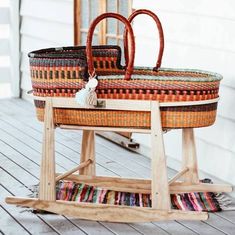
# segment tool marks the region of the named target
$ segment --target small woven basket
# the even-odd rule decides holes
[[[96,18],[91,25],[88,34],[87,46],[43,49],[29,53],[30,63],[30,69],[34,96],[69,97],[74,97],[76,92],[82,89],[88,80],[89,74],[97,73],[99,82],[96,92],[98,98],[107,99],[156,100],[161,102],[210,101],[210,102],[201,105],[161,107],[162,128],[191,128],[209,126],[213,124],[216,118],[217,102],[211,102],[211,100],[219,97],[219,85],[222,78],[220,74],[197,70],[173,69],[160,69],[162,54],[163,54],[164,42],[163,34],[160,22],[156,15],[150,11],[146,10],[137,10],[130,16],[129,21],[132,21],[135,16],[139,14],[148,14],[154,19],[159,29],[160,41],[160,49],[155,69],[147,68],[133,68],[135,49],[134,38],[132,29],[129,22],[123,17],[114,13],[106,13]],[[54,111],[54,121],[58,124],[64,124],[94,126],[150,128],[150,112],[95,110],[97,109],[80,109],[82,110],[55,108]],[[92,37],[95,26],[103,19],[109,17],[114,17],[124,22],[130,37],[130,45],[128,45],[127,35],[124,38],[126,66],[121,66],[121,49],[117,46],[95,46],[91,47]],[[43,122],[45,101],[35,100],[38,119]]]

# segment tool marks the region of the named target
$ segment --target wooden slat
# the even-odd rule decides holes
[[[115,131],[120,132],[118,131],[123,132],[128,132],[132,131],[138,133],[150,133],[150,130],[146,129],[123,128],[113,127],[96,127],[82,126],[66,125],[61,125],[59,126],[61,129],[80,130],[88,130],[105,131],[110,132]]]
[[[188,167],[186,167],[179,172],[173,177],[169,180],[169,185],[171,185],[171,184],[179,179],[189,170]]]
[[[129,227],[128,224],[123,223],[122,222],[121,227],[119,223],[101,222],[104,226],[111,230],[114,234],[123,235],[163,235],[170,235],[166,232],[165,232],[156,226],[155,226],[151,223],[132,223]],[[151,230],[149,229],[152,228],[152,233],[149,231],[142,232],[144,231],[142,230],[147,230],[147,229]]]
[[[48,201],[41,201],[37,199],[11,197],[7,197],[6,202],[10,204],[14,204],[53,212],[59,214],[70,216],[76,216],[82,219],[86,219],[99,221],[122,222],[128,223],[145,222],[159,221],[166,220],[173,220],[177,219],[182,220],[207,220],[209,215],[205,212],[197,212],[189,211],[173,210],[169,211],[159,210],[149,208],[139,207],[120,206],[103,204],[82,203],[63,201],[57,200],[56,202]]]
[[[168,232],[168,234],[177,235],[193,235],[197,234],[189,228],[184,226],[180,223],[179,222],[173,223],[172,223],[168,221],[162,221],[160,222],[154,222],[155,225]],[[195,222],[197,221],[192,221]],[[203,223],[202,221],[201,223]]]
[[[9,24],[10,18],[10,12],[8,7],[0,7],[0,24]]]
[[[162,229],[158,226],[157,225],[158,222],[154,222],[156,223],[146,223],[142,224],[144,223],[139,224],[135,223],[132,224],[133,228],[140,232],[141,234],[148,235],[169,235],[168,231]],[[175,223],[171,223],[172,225]],[[183,232],[182,229],[181,231]],[[189,235],[188,233],[187,235]]]
[[[121,100],[116,100],[112,99],[108,100],[99,99],[99,101],[103,101],[105,102],[104,107],[104,109],[121,110],[137,110],[139,111],[150,110],[151,101],[143,101],[135,100],[137,101]],[[74,98],[67,98],[69,99],[61,98],[53,98],[53,107],[58,107],[69,108],[73,107],[74,108],[82,108],[82,106],[78,104]],[[42,99],[42,100],[46,98],[40,97],[35,97],[35,99]]]
[[[231,185],[223,184],[211,184],[203,183],[188,185],[187,183],[186,185],[176,182],[177,183],[172,183],[170,186],[170,192],[173,193],[193,192],[231,192],[233,191],[233,187]]]
[[[224,235],[224,233],[214,227],[209,225],[203,221],[180,221],[180,225],[181,224],[189,228],[197,234],[209,235],[213,234],[214,235]]]
[[[33,151],[27,153],[22,147],[23,146],[22,142],[21,145],[13,145],[12,147],[12,151],[10,151],[10,148],[5,148],[3,144],[2,146],[0,143],[1,152],[5,152],[6,154],[12,152],[11,158],[15,161],[19,163],[19,165],[23,166],[28,169],[29,165],[30,167],[29,171],[34,174],[38,175],[38,169],[37,171],[35,167],[31,167],[33,166],[33,159],[37,158],[37,157]],[[7,171],[8,170],[12,173],[14,177],[18,179],[26,185],[25,187],[29,186],[34,185],[38,182],[37,181],[33,181],[34,178],[30,175],[25,172],[18,167],[14,167],[14,163],[8,166],[4,163],[4,168],[7,167]],[[45,215],[47,222],[52,223],[62,234],[64,230],[65,231],[77,229],[70,223],[70,222],[62,217],[53,215],[51,216]],[[25,194],[22,194],[23,190],[22,191],[22,186],[17,186],[14,192],[14,194],[23,196],[23,195],[27,196],[30,192],[29,191]],[[21,151],[25,154],[20,157],[19,156],[19,152],[17,156],[17,152],[13,149],[16,149]],[[28,161],[24,159],[24,155],[26,156],[32,157],[32,161]],[[5,163],[7,162],[5,158],[3,159],[0,155],[0,159]],[[67,165],[68,161],[68,159],[63,161],[65,166]],[[16,138],[15,141],[10,141],[9,139],[9,144],[13,144],[12,142],[17,142]],[[78,233],[82,231],[77,230],[76,234],[84,234],[82,233]],[[6,185],[11,183],[11,181],[7,181]],[[14,185],[11,184],[11,188],[14,188]],[[102,230],[102,225],[98,228]],[[3,133],[0,133],[1,138],[2,137]],[[30,141],[31,145],[33,144],[33,141]],[[19,135],[20,133],[16,133],[14,134]],[[25,136],[22,138],[26,139]],[[3,182],[2,179],[1,177],[1,182]],[[2,127],[1,123],[0,126]],[[104,232],[104,227],[103,229]]]
[[[30,234],[16,221],[15,220],[11,215],[10,213],[5,210],[0,206],[0,213],[1,221],[0,226],[1,224],[0,233],[2,234],[23,234],[21,235]],[[2,230],[2,233],[1,232]]]
[[[36,214],[30,213],[24,213],[25,208],[17,207],[13,207],[5,203],[5,197],[12,196],[12,188],[14,192],[17,192],[25,196],[31,192],[24,187],[24,186],[15,180],[10,175],[3,171],[0,171],[1,177],[1,183],[5,186],[3,187],[0,186],[0,197],[1,205],[4,209],[8,215],[2,216],[1,214],[0,232],[2,228],[5,234],[17,234],[18,231],[21,235],[23,228],[27,235],[28,231],[32,234],[38,234],[43,233],[56,234],[54,230],[43,220],[43,215],[41,216]],[[30,221],[34,221],[33,223]]]
[[[123,100],[117,99],[98,99],[98,102],[103,102],[102,106],[97,108],[100,109],[123,110],[136,111],[150,111],[151,109],[151,103],[156,101],[144,100],[129,100],[121,99]],[[204,100],[200,101],[196,101],[174,102],[163,102],[159,103],[160,107],[182,106],[200,105],[205,104],[209,104],[213,103],[218,102],[219,98],[215,98],[217,99]],[[56,97],[52,98],[53,103],[53,107],[70,108],[84,108],[84,107],[78,104],[74,98],[59,98]],[[32,97],[33,99],[38,100],[45,100],[46,98],[47,97],[33,96]]]
[[[229,221],[219,216],[219,217],[213,214],[210,217],[210,221],[208,221],[208,224],[212,226],[226,234],[233,234],[235,229],[235,223],[231,223],[231,221]]]
[[[99,187],[108,188],[112,190],[131,192],[135,192],[150,193],[151,185],[151,181],[148,179],[137,179],[114,177],[97,176],[93,176],[79,175],[74,174],[67,177],[66,178],[67,180],[71,180],[75,182],[80,183],[84,182],[85,184],[92,185]],[[57,176],[61,175],[58,172]]]
[[[86,160],[88,161],[83,162],[76,167],[62,174],[57,176],[56,178],[56,182],[60,180],[64,179],[70,175],[76,172],[77,171],[79,171],[85,167],[86,167],[90,164],[92,163],[91,159]]]
[[[235,224],[235,215],[234,210],[230,210],[232,211],[224,211],[220,213],[217,213],[215,214],[222,218],[226,219],[234,224]],[[234,199],[232,199],[232,200],[234,204]]]
[[[4,56],[9,55],[9,39],[5,38],[0,38],[0,56]]]
[[[82,183],[112,190],[117,191],[126,192],[130,192],[143,193],[147,194],[151,193],[151,183],[150,179],[122,178],[115,177],[95,176],[90,176],[73,174],[66,177],[65,179],[73,181],[78,183]],[[174,182],[169,186],[169,190],[171,194],[175,193],[196,192],[232,192],[232,186],[223,184],[211,184],[201,183],[193,185],[186,184],[178,182]],[[58,173],[56,175],[57,177],[62,174]]]
[[[52,235],[57,234],[61,234],[65,232],[68,232],[76,230],[76,234],[80,235],[84,235],[84,233],[76,227],[67,219],[59,215],[55,217],[55,215],[43,214],[34,214],[26,211],[22,213],[25,209],[20,207],[13,207],[5,203],[5,197],[10,195],[3,195],[2,193],[0,194],[4,199],[3,205],[6,209],[11,214],[25,227],[33,234],[44,233]],[[29,190],[29,186],[35,182],[27,183],[27,178],[31,179],[29,178],[32,176],[28,175],[22,174],[23,171],[13,163],[8,165],[8,161],[4,157],[4,167],[10,174],[1,172],[1,183],[9,189],[9,191],[16,195],[26,196],[32,194],[32,191]],[[0,220],[0,229],[1,225],[2,220]],[[6,234],[9,234],[6,230]]]

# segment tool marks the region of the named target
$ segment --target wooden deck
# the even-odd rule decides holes
[[[25,101],[17,99],[11,99],[7,100],[0,100],[0,208],[0,234],[17,234],[21,235],[28,234],[68,234],[111,235],[109,234],[124,235],[138,234],[147,235],[161,235],[170,234],[174,235],[211,234],[215,235],[224,234],[235,234],[235,212],[225,212],[210,214],[210,219],[204,222],[178,221],[135,224],[125,224],[98,222],[82,220],[51,214],[33,214],[27,209],[8,205],[4,202],[5,196],[12,195],[25,196],[31,193],[30,186],[38,183],[41,151],[42,125],[36,120],[33,106],[29,103]],[[150,176],[150,161],[146,158],[140,155],[127,151],[122,148],[99,137],[96,137],[97,174],[102,175],[133,177],[141,177],[145,178]],[[81,131],[74,131],[56,130],[56,165],[57,171],[64,171],[74,167],[79,160],[81,141]],[[169,168],[169,176],[173,175],[174,171]]]

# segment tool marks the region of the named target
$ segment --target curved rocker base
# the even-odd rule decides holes
[[[141,207],[119,206],[103,204],[82,203],[62,201],[61,200],[53,201],[47,201],[36,199],[13,197],[7,197],[6,202],[10,204],[14,204],[18,205],[47,211],[58,214],[69,216],[77,217],[81,219],[93,220],[97,221],[118,222],[124,223],[145,222],[150,222],[166,220],[208,220],[208,213],[204,212],[197,212],[176,210],[172,210],[168,211]]]

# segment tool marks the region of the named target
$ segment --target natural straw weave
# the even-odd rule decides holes
[[[133,68],[131,79],[125,80],[126,73],[125,66],[121,66],[121,49],[117,46],[92,46],[92,60],[90,57],[90,61],[94,66],[95,72],[98,76],[99,84],[96,90],[98,98],[109,99],[153,100],[157,100],[161,102],[195,101],[210,100],[218,97],[219,85],[222,78],[219,74],[198,70],[168,69]],[[69,97],[74,97],[76,92],[84,87],[88,78],[88,70],[91,74],[91,65],[87,64],[86,47],[69,47],[45,49],[29,53],[31,76],[34,96]],[[150,113],[146,112],[97,110],[86,110],[60,109],[56,108],[54,111],[54,123],[63,124],[97,126],[107,126],[145,128],[150,127]],[[217,103],[187,106],[167,107],[161,108],[162,128],[189,128],[208,126],[213,124],[216,117]],[[43,114],[45,105],[43,101],[35,101],[38,119],[43,122]],[[94,28],[98,21],[91,25]],[[157,64],[159,67],[159,57]]]

